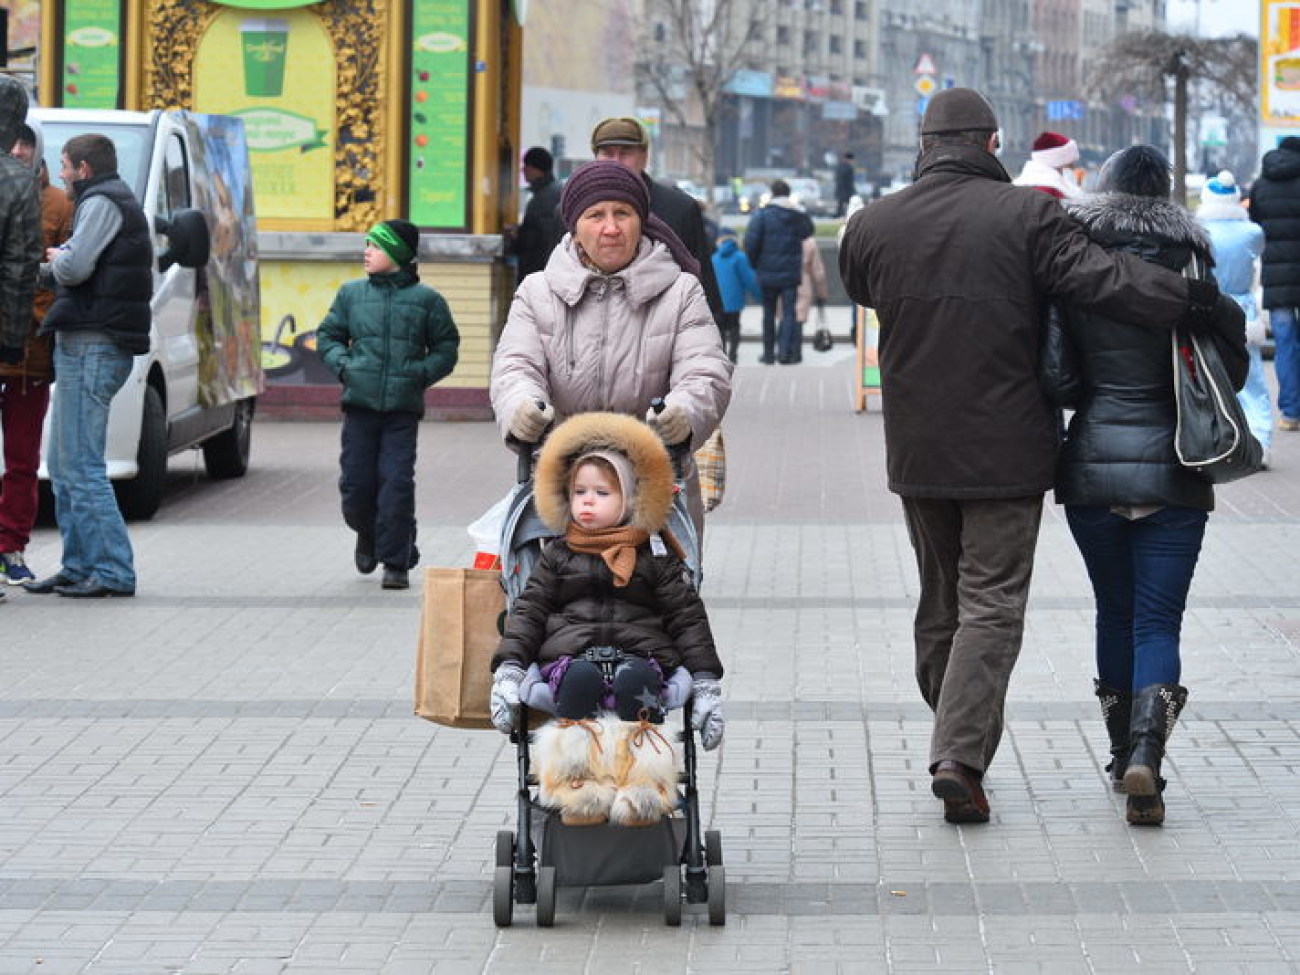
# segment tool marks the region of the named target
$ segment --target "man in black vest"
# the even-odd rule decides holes
[[[56,298],[43,323],[42,332],[54,332],[56,382],[48,455],[57,519],[63,543],[62,568],[52,576],[24,585],[29,592],[74,597],[133,596],[137,585],[131,545],[107,473],[105,457],[109,404],[131,373],[134,356],[149,351],[153,252],[149,223],[129,187],[118,177],[115,144],[104,135],[86,134],[69,139],[63,148],[61,178],[75,199],[73,235],[63,246],[48,249],[41,275],[57,285]]]

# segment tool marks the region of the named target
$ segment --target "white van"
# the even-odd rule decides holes
[[[43,130],[44,157],[57,186],[63,144],[74,135],[92,132],[109,136],[116,146],[120,175],[138,197],[153,228],[156,254],[150,352],[136,357],[132,374],[114,399],[109,417],[106,459],[123,514],[129,518],[151,518],[164,494],[168,456],[189,448],[202,448],[207,473],[214,478],[240,477],[247,471],[256,398],[264,387],[260,353],[260,303],[252,179],[241,118],[170,111],[32,109]],[[43,462],[40,476],[49,477]]]

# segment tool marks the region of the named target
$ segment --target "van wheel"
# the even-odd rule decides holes
[[[202,446],[205,468],[210,478],[217,479],[241,478],[248,470],[251,445],[251,433],[255,399],[249,398],[237,402],[233,423],[228,429],[204,442]]]
[[[167,435],[165,411],[161,395],[154,386],[146,386],[144,394],[139,445],[137,453],[138,473],[134,479],[115,482],[114,486],[120,511],[126,520],[149,520],[160,507],[167,471]]]

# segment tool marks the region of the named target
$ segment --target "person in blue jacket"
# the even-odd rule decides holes
[[[717,248],[711,258],[721,297],[722,311],[720,324],[725,349],[732,363],[736,363],[740,336],[740,315],[746,303],[747,296],[751,296],[757,301],[762,302],[762,292],[748,258],[739,245],[736,233],[733,229],[724,227],[719,231]]]
[[[367,575],[383,564],[382,588],[408,589],[408,572],[417,562],[414,476],[419,424],[425,408],[425,390],[452,372],[458,358],[459,335],[445,299],[437,291],[420,283],[417,268],[419,230],[407,220],[391,219],[374,226],[366,236],[364,262],[367,278],[344,283],[317,331],[318,352],[327,367],[344,385],[340,489],[344,521],[357,535],[354,559],[356,570]]]
[[[1197,214],[1209,233],[1215,265],[1212,270],[1222,292],[1228,294],[1241,306],[1246,317],[1247,346],[1250,362],[1246,383],[1238,395],[1252,433],[1263,447],[1266,468],[1271,460],[1271,442],[1274,423],[1271,399],[1261,352],[1263,332],[1253,291],[1257,264],[1265,246],[1264,228],[1252,221],[1241,203],[1240,189],[1231,171],[1224,170],[1204,184]]]

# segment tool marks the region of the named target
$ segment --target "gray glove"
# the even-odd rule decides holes
[[[722,706],[722,692],[720,680],[709,677],[694,677],[693,682],[691,725],[700,735],[703,748],[707,751],[713,750],[721,743],[725,728],[725,719]]]
[[[489,705],[492,725],[503,734],[509,734],[517,726],[520,703],[520,685],[525,676],[525,670],[516,663],[508,662],[500,665],[494,673]]]
[[[554,418],[554,409],[549,405],[540,408],[537,403],[530,399],[521,403],[516,409],[509,425],[509,433],[518,441],[531,444],[539,442]]]
[[[656,414],[653,409],[647,412],[645,421],[658,435],[664,444],[672,446],[689,440],[692,432],[688,417],[683,409],[677,406],[668,406],[660,413]]]

